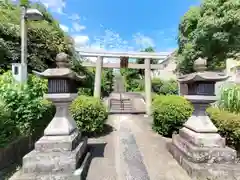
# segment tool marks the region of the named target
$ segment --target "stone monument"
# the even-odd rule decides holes
[[[48,79],[48,92],[45,96],[48,100],[52,101],[56,107],[56,114],[44,131],[44,136],[35,143],[35,149],[23,157],[21,170],[16,173],[12,176],[11,180],[81,180],[85,174],[84,174],[87,167],[90,154],[88,151],[87,142],[87,138],[82,136],[77,127],[76,123],[69,113],[69,105],[77,96],[77,82],[81,81],[82,77],[79,76],[69,68],[69,64],[67,56],[65,53],[59,53],[56,58],[57,68],[45,70],[43,73],[36,73],[41,77]]]
[[[186,83],[188,86],[188,94],[184,96],[194,105],[194,111],[192,115],[183,126],[178,135],[174,134],[172,138],[172,142],[169,146],[169,150],[182,167],[184,168],[193,179],[200,180],[223,180],[228,179],[233,180],[240,175],[238,167],[240,167],[236,162],[236,151],[230,148],[225,145],[225,139],[220,136],[217,129],[210,119],[205,110],[212,103],[216,101],[215,90],[215,82],[222,81],[228,78],[225,74],[216,72],[205,71],[207,60],[200,58],[196,60],[194,65],[196,72],[191,74],[181,76],[178,80],[181,83]]]

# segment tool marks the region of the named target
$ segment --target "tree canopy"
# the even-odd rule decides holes
[[[198,7],[194,7],[190,8],[188,12],[184,15],[179,25],[178,43],[179,47],[178,52],[178,70],[183,73],[188,73],[193,72],[193,63],[198,57],[207,58],[208,66],[208,70],[219,70],[225,68],[225,62],[227,58],[231,57],[235,58],[239,56],[240,46],[240,0],[204,0],[202,4]]]
[[[20,4],[25,6],[29,8],[33,8],[37,9],[42,13],[44,17],[42,21],[28,21],[27,24],[28,30],[27,34],[28,38],[27,44],[28,58],[27,56],[28,64],[28,68],[30,71],[33,70],[42,71],[48,68],[54,67],[56,66],[55,61],[56,55],[61,52],[65,52],[70,56],[71,68],[78,73],[87,77],[83,80],[82,85],[79,91],[81,93],[86,93],[89,95],[93,95],[94,85],[94,68],[87,68],[82,66],[81,63],[83,59],[81,59],[75,49],[73,39],[68,35],[64,33],[59,24],[54,18],[47,10],[44,5],[37,3],[31,3],[27,0],[21,0]],[[21,9],[19,4],[14,4],[10,1],[6,0],[7,1],[0,1],[0,73],[5,70],[9,69],[12,62],[20,62],[21,47],[20,40],[21,42],[20,31],[20,17]],[[112,91],[113,77],[113,70],[103,70],[102,77],[102,96],[108,95]]]
[[[64,52],[72,56],[73,52],[73,44],[70,38],[63,32],[58,23],[46,9],[42,4],[36,3],[28,4],[29,7],[38,9],[44,16],[44,20],[40,21],[27,21],[28,32],[27,34],[28,38],[27,47],[28,51],[28,55],[27,57],[29,69],[33,69],[41,71],[49,67],[55,66],[55,59],[56,55],[60,52]],[[20,32],[20,6],[12,3],[9,1],[0,1],[0,60],[1,68],[8,69],[11,62],[20,62],[20,39],[21,41]],[[24,3],[28,3],[28,1],[24,1]]]

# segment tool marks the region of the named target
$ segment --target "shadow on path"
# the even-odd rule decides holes
[[[107,144],[108,143],[96,143],[94,144],[89,144],[89,148],[91,153],[91,159],[95,158],[96,157],[102,157],[103,159],[104,155],[104,151]]]
[[[91,155],[88,166],[91,166],[92,160],[95,158],[104,158],[104,154],[105,148],[107,143],[98,143],[94,144],[89,144],[89,147],[88,147],[91,154]],[[88,175],[89,167],[88,170],[86,173],[85,178],[84,176],[85,180],[87,177],[87,173]]]
[[[104,124],[103,127],[103,131],[99,133],[84,133],[84,136],[88,136],[90,138],[98,138],[104,136],[105,136],[116,130],[116,129],[112,127],[112,126],[108,124]]]

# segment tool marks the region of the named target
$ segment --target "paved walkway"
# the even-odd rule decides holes
[[[166,143],[168,140],[158,135],[151,130],[151,126],[148,118],[146,118],[142,115],[110,115],[107,123],[114,128],[114,131],[107,135],[106,136],[94,139],[90,139],[89,142],[93,150],[93,157],[88,174],[87,180],[158,180],[190,180],[189,176],[186,173],[173,158],[166,148]]]

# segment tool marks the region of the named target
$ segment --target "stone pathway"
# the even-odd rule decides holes
[[[173,158],[166,148],[166,144],[168,140],[155,133],[151,130],[151,126],[149,118],[145,118],[144,115],[110,115],[107,123],[114,128],[114,131],[103,137],[90,139],[88,143],[92,146],[93,154],[93,158],[91,162],[87,178],[87,180],[162,180],[190,180],[189,176],[186,173]]]

